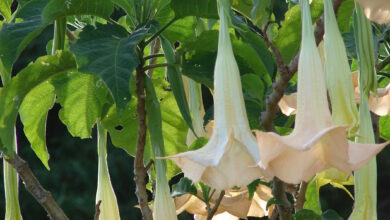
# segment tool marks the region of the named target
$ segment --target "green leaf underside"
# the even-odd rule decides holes
[[[73,55],[67,52],[60,52],[53,56],[46,56],[38,58],[36,61],[25,68],[4,87],[0,91],[0,138],[4,145],[1,149],[7,156],[12,156],[12,145],[13,129],[20,105],[30,90],[42,83],[50,79],[52,76],[69,72],[75,70],[76,64]]]
[[[71,135],[75,137],[86,138],[90,138],[91,136],[92,129],[96,122],[102,115],[104,105],[109,102],[109,94],[103,82],[93,75],[78,73],[72,73],[74,74],[64,75],[53,78],[52,83],[55,87],[55,92],[57,96],[57,102],[60,103],[62,107],[59,113],[59,118],[67,127]]]
[[[173,197],[177,197],[182,195],[187,194],[197,195],[197,189],[195,185],[193,184],[191,180],[185,177],[182,177],[179,182],[172,187],[173,189],[171,195]]]
[[[171,155],[186,151],[188,150],[186,143],[186,139],[188,128],[185,121],[182,118],[174,97],[171,91],[168,90],[169,86],[169,83],[165,81],[165,75],[162,69],[156,69],[153,75],[153,82],[161,108],[162,118],[162,125],[165,155]],[[135,151],[138,125],[136,109],[137,99],[133,96],[125,111],[120,119],[114,107],[111,108],[107,115],[103,120],[103,125],[108,131],[113,145],[121,148],[134,157]],[[168,179],[180,172],[180,169],[171,161],[167,159],[167,175]],[[149,135],[147,135],[147,140],[144,157],[145,163],[149,162],[152,157],[152,152]],[[119,124],[122,129],[117,129]]]
[[[93,74],[99,77],[104,81],[116,103],[118,110],[124,110],[130,99],[130,78],[133,72],[139,64],[139,59],[137,55],[136,48],[137,44],[149,34],[152,28],[148,27],[141,27],[133,32],[131,35],[122,27],[114,25],[98,25],[96,30],[91,26],[87,26],[80,35],[80,39],[75,44],[71,45],[71,51],[76,54],[77,63],[80,71]]]
[[[55,101],[54,87],[50,83],[46,81],[32,89],[25,97],[19,110],[21,120],[24,126],[24,132],[27,138],[31,144],[32,149],[48,170],[50,170],[48,162],[50,156],[49,155],[46,144],[46,123],[48,112],[53,106]]]
[[[217,6],[217,1],[213,0],[188,0],[184,1],[180,0],[171,0],[171,1],[170,5],[173,10],[175,13],[175,17],[178,18],[182,18],[188,16],[194,16],[206,18],[212,18],[217,19],[218,17]]]
[[[51,0],[46,6],[43,12],[42,16],[45,23],[49,23],[58,18],[74,15],[91,15],[98,16],[104,18],[108,18],[112,13],[114,9],[114,5],[111,1],[103,0]]]
[[[306,199],[306,200],[304,204],[304,209],[308,209],[319,215],[321,214],[321,207],[319,197],[319,193],[317,190],[317,183],[315,178],[309,182],[305,195]]]
[[[189,128],[193,130],[193,127],[189,108],[184,87],[182,76],[179,66],[172,67],[167,67],[167,73],[171,88],[180,111],[183,118],[186,122]],[[176,59],[175,53],[173,48],[168,40],[162,37],[161,38],[161,45],[164,52],[167,63],[172,64],[177,64]]]

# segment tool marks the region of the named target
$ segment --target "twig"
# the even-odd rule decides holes
[[[143,49],[141,49],[139,56],[141,59],[141,64],[137,67],[136,72],[136,92],[138,100],[137,108],[138,120],[138,134],[136,146],[136,152],[134,160],[134,180],[136,184],[136,189],[135,194],[137,195],[138,201],[141,211],[143,220],[149,220],[153,219],[151,210],[148,205],[148,196],[146,190],[146,186],[145,179],[147,175],[147,171],[145,167],[143,162],[144,154],[146,139],[146,120],[145,97],[145,74],[143,70]]]
[[[303,209],[304,204],[306,200],[306,197],[305,197],[308,184],[307,182],[303,181],[300,185],[299,193],[298,193],[295,206],[295,212],[297,212]]]
[[[390,56],[387,57],[382,61],[376,65],[376,71],[378,72],[383,69],[383,68],[389,64],[390,64]]]
[[[274,82],[273,86],[273,90],[271,94],[267,97],[266,102],[266,110],[261,114],[260,119],[261,124],[265,131],[275,131],[273,121],[276,115],[278,108],[278,104],[280,100],[284,95],[284,91],[288,84],[288,82],[294,75],[297,71],[298,67],[299,55],[299,51],[286,67],[282,57],[279,51],[272,44],[268,39],[267,34],[263,34],[265,38],[265,42],[269,45],[275,56],[277,61],[278,70],[281,76]],[[273,195],[277,198],[281,199],[288,202],[285,192],[285,188],[284,183],[280,180],[274,177],[273,191]],[[317,46],[322,39],[324,32],[324,17],[322,14],[321,18],[316,21],[316,27],[314,32]],[[282,220],[287,220],[291,219],[291,207],[281,206],[277,206],[276,210],[279,212],[280,218]],[[341,0],[334,0],[333,3],[336,14],[341,4]]]
[[[11,164],[18,173],[22,180],[28,192],[33,195],[33,196],[46,211],[50,219],[55,220],[67,220],[69,219],[58,205],[52,196],[50,192],[44,189],[40,183],[31,170],[27,162],[22,159],[18,154],[14,154],[13,158],[5,158],[8,163]]]
[[[158,64],[153,64],[143,67],[142,71],[144,71],[156,68],[165,67],[173,67],[177,66],[177,64],[165,63],[160,63]]]
[[[206,205],[207,211],[208,212],[207,216],[207,220],[212,220],[213,217],[217,211],[220,204],[225,194],[225,192],[223,189],[220,194],[213,207],[214,208],[210,208],[210,205],[207,201]]]
[[[144,45],[148,45],[150,43],[157,37],[167,28],[173,23],[176,21],[176,18],[171,19],[166,25],[165,25],[159,30],[154,34],[147,40],[146,41]]]
[[[151,65],[156,64],[158,56],[159,57],[161,57],[165,55],[163,54],[158,54],[158,53],[160,49],[161,43],[159,38],[157,38],[151,43],[150,54],[150,55],[145,57],[144,60],[148,59],[146,58],[150,59],[148,65]],[[151,78],[152,78],[154,70],[153,68],[148,70],[147,75]]]
[[[164,57],[164,54],[162,53],[158,53],[156,54],[152,54],[144,57],[145,62],[146,60],[155,58]]]
[[[146,166],[145,167],[146,170],[149,170],[152,164],[153,165],[154,164],[154,160],[150,160]]]
[[[99,220],[100,213],[101,211],[100,212],[100,207],[102,200],[99,200],[95,206],[95,211],[94,220]]]

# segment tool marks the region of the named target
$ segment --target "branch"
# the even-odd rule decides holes
[[[58,205],[52,196],[50,192],[45,190],[40,183],[31,170],[27,162],[23,160],[20,156],[15,153],[13,158],[5,158],[8,163],[11,164],[18,173],[22,180],[28,192],[33,195],[33,196],[46,211],[50,219],[55,220],[69,220],[69,219]]]
[[[213,217],[218,209],[219,206],[225,194],[225,192],[226,191],[222,190],[212,209],[211,210],[210,205],[207,201],[206,206],[208,214],[207,216],[207,220],[212,220]]]
[[[265,131],[275,131],[273,121],[276,116],[278,109],[278,104],[281,98],[283,97],[285,89],[287,86],[289,81],[294,75],[298,68],[299,51],[295,56],[290,62],[287,66],[286,66],[280,53],[272,44],[268,39],[265,32],[263,33],[265,41],[269,46],[274,53],[277,61],[278,70],[280,75],[278,79],[274,82],[273,86],[273,90],[271,94],[266,98],[266,110],[262,112],[260,118],[260,122]],[[273,195],[277,198],[281,199],[288,202],[285,192],[285,187],[282,181],[275,177],[273,187]],[[316,27],[314,32],[317,46],[323,38],[324,30],[324,17],[322,14],[321,18],[316,21]],[[277,211],[279,212],[281,220],[287,220],[291,219],[291,207],[277,206]],[[336,13],[341,4],[341,0],[333,0],[334,9]]]
[[[95,211],[94,220],[99,220],[100,213],[101,211],[100,212],[100,207],[102,200],[99,200],[95,206]]]
[[[295,208],[295,212],[297,212],[303,209],[304,204],[306,200],[306,197],[305,197],[308,184],[307,182],[303,181],[302,182],[300,185],[300,187],[299,192],[297,196]]]
[[[165,25],[159,30],[154,34],[147,40],[146,41],[144,45],[148,45],[150,43],[157,37],[167,28],[173,23],[176,21],[176,18],[171,19],[166,25]]]
[[[137,108],[138,120],[138,134],[136,146],[136,152],[134,160],[134,180],[136,184],[136,189],[135,193],[138,199],[138,201],[141,211],[143,220],[153,220],[152,213],[148,205],[148,196],[146,190],[146,186],[145,179],[147,176],[147,171],[145,167],[143,162],[144,154],[146,139],[146,120],[145,97],[145,74],[143,68],[143,60],[136,70],[136,92],[138,100]],[[142,58],[143,54],[140,54],[141,59]]]
[[[376,71],[379,72],[381,70],[390,63],[390,56],[387,57],[381,62],[376,65]]]
[[[177,66],[177,64],[165,63],[160,63],[158,64],[153,64],[143,67],[142,71],[144,71],[156,68],[165,67],[173,67]]]

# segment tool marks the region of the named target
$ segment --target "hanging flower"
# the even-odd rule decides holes
[[[372,21],[376,22],[380,24],[389,23],[390,21],[390,1],[386,0],[355,0],[364,8],[364,12],[367,18]]]
[[[378,145],[372,144],[360,144],[349,141],[346,137],[346,130],[347,126],[333,125],[332,118],[328,106],[324,75],[320,56],[315,44],[309,7],[307,0],[301,0],[300,2],[302,9],[302,42],[298,70],[298,78],[297,111],[294,130],[289,136],[279,136],[278,134],[271,132],[256,131],[257,138],[260,151],[261,163],[258,164],[267,169],[285,182],[298,184],[302,181],[308,181],[317,173],[329,168],[334,167],[347,173],[359,168],[369,161],[382,149],[387,145],[387,143]]]
[[[107,132],[102,126],[99,121],[97,125],[98,131],[98,183],[96,197],[96,203],[101,202],[100,207],[100,211],[99,220],[108,220],[106,219],[115,220],[119,220],[120,218],[119,211],[115,194],[111,184],[110,177],[107,164],[107,151],[106,146]]]
[[[213,218],[213,220],[220,219],[237,219],[241,218],[246,219],[248,216],[253,217],[262,217],[267,215],[272,212],[274,206],[270,206],[267,212],[266,205],[268,200],[272,198],[272,193],[270,188],[264,185],[259,185],[250,201],[249,197],[249,193],[247,189],[233,190],[227,190],[216,212],[216,214]],[[175,198],[175,202],[177,210],[177,215],[184,211],[197,216],[195,219],[206,219],[207,215],[206,204],[199,198],[202,198],[202,193],[199,191],[197,196],[186,194],[179,197]],[[219,193],[216,192],[210,201],[210,206],[213,207],[216,199],[218,199]]]
[[[201,181],[218,190],[228,189],[234,186],[245,186],[257,178],[264,176],[264,171],[260,168],[254,165],[259,162],[260,158],[256,140],[250,130],[247,118],[242,91],[239,70],[233,53],[228,26],[228,14],[225,8],[221,5],[219,9],[220,25],[217,58],[214,73],[214,131],[208,143],[202,148],[195,151],[191,151],[167,157],[175,162],[182,170],[186,176],[196,182]]]

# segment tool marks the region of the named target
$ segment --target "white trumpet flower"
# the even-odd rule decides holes
[[[347,173],[359,168],[368,162],[381,150],[387,145],[387,143],[378,145],[372,144],[360,144],[349,141],[346,136],[346,130],[348,126],[334,125],[332,119],[328,106],[327,95],[321,59],[315,43],[308,1],[306,0],[300,0],[302,11],[302,42],[298,70],[297,111],[294,130],[290,135],[282,136],[272,132],[268,132],[256,131],[261,160],[260,166],[264,167],[285,182],[298,184],[302,181],[308,181],[317,173],[329,168],[334,167]]]
[[[99,220],[120,220],[119,210],[116,197],[113,189],[111,184],[110,177],[107,164],[107,151],[106,146],[107,136],[107,132],[102,126],[99,121],[97,125],[98,133],[98,182],[96,198],[96,203],[101,202],[100,207],[100,211]]]
[[[237,63],[234,57],[228,26],[228,13],[221,4],[219,11],[220,20],[219,35],[217,58],[214,73],[214,131],[208,143],[202,148],[195,151],[191,151],[167,157],[174,161],[182,170],[186,176],[196,182],[201,181],[218,190],[228,189],[234,186],[245,186],[254,180],[265,175],[265,171],[254,165],[260,161],[259,150],[257,146],[256,140],[249,127],[242,91],[239,71]]]

